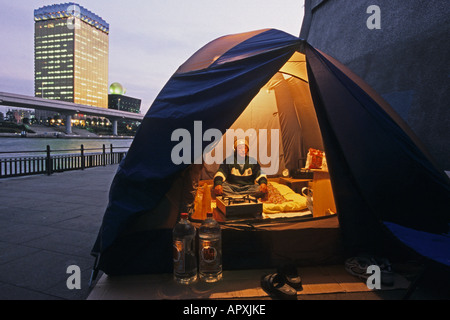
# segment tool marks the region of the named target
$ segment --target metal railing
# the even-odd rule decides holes
[[[44,155],[28,156],[18,156],[7,158],[0,158],[0,178],[24,176],[28,175],[43,174],[50,175],[55,172],[61,172],[75,170],[82,170],[88,168],[120,163],[126,155],[127,151],[115,151],[115,149],[127,149],[130,147],[115,147],[111,144],[108,151],[104,143],[102,148],[85,148],[82,144],[80,149],[52,150],[48,144],[46,150],[22,151],[18,151],[0,152],[0,154],[28,154],[39,153]],[[92,152],[96,150],[101,150],[101,152]],[[62,152],[71,152],[63,155]]]

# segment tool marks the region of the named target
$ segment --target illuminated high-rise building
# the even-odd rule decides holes
[[[115,82],[111,85],[109,89],[110,93],[108,99],[109,97],[109,102],[108,107],[111,109],[119,110],[136,113],[140,113],[141,99],[133,98],[134,97],[125,96],[126,90],[120,83]]]
[[[35,27],[35,97],[60,100],[86,105],[108,108],[108,76],[109,24],[101,18],[83,7],[73,3],[67,3],[45,6],[34,11]]]

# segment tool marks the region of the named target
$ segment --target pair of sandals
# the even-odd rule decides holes
[[[261,286],[263,290],[273,298],[277,299],[286,300],[297,300],[297,291],[303,290],[301,277],[298,275],[297,268],[292,265],[284,265],[277,268],[277,273],[263,275],[261,279]]]

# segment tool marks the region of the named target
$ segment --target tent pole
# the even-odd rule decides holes
[[[91,275],[88,286],[89,286],[90,289],[97,276],[99,271],[97,265],[99,256],[98,254],[95,258],[94,264],[93,268],[91,272]]]

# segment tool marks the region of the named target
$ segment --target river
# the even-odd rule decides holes
[[[106,151],[109,152],[111,143],[114,148],[124,147],[129,147],[133,139],[129,138],[103,139],[88,139],[66,138],[56,139],[58,138],[18,138],[0,137],[0,158],[7,158],[19,156],[27,156],[44,154],[48,144],[52,152],[59,153],[68,153],[66,152],[58,152],[58,150],[70,150],[75,149],[80,150],[82,144],[85,149],[91,149],[98,148],[98,150],[86,151],[89,152],[101,152],[104,144],[106,147]],[[122,151],[126,150],[125,148],[121,148],[117,150]],[[28,153],[23,151],[33,151]],[[34,151],[42,151],[38,153]]]

